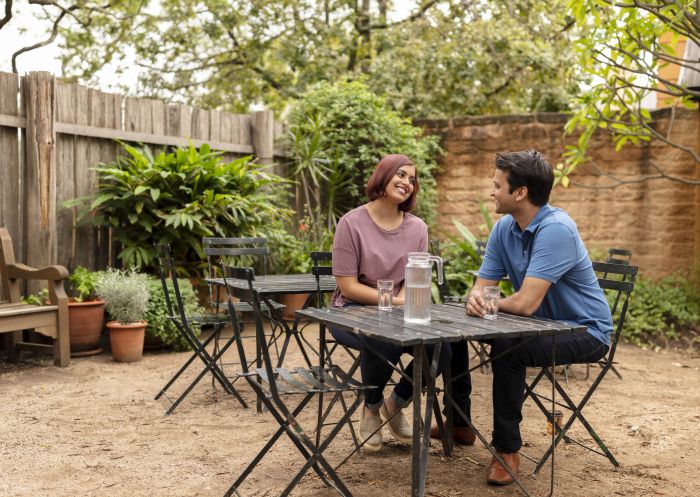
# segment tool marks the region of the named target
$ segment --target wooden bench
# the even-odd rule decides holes
[[[10,360],[16,360],[20,351],[47,351],[53,354],[55,365],[65,367],[70,363],[68,316],[68,299],[64,287],[64,280],[70,275],[65,267],[56,265],[37,269],[15,262],[11,237],[6,228],[0,228],[0,283],[2,287],[0,297],[0,334],[6,334],[7,353]],[[20,280],[46,280],[48,285],[50,305],[33,305],[21,303]],[[53,345],[24,342],[22,335],[23,330],[33,330],[43,335],[53,338]]]

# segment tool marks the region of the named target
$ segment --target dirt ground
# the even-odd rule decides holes
[[[14,364],[0,363],[0,496],[221,496],[277,427],[270,415],[244,408],[205,378],[172,416],[163,415],[169,401],[152,399],[179,366],[187,359],[188,353],[147,353],[138,364],[118,364],[106,353],[94,357],[74,359],[69,369],[54,368],[46,359]],[[621,463],[617,470],[605,459],[573,444],[562,444],[557,452],[555,495],[576,497],[607,496],[641,496],[700,497],[700,387],[700,355],[691,352],[642,350],[628,345],[617,350],[623,381],[609,374],[585,410],[590,421]],[[485,470],[491,456],[483,446],[457,447],[454,458],[443,457],[438,443],[432,444],[425,495],[437,497],[507,495],[523,495],[516,487],[494,488],[485,484]],[[396,444],[387,432],[384,447],[380,453],[354,456],[338,471],[355,496],[410,496],[410,448]],[[277,445],[246,481],[240,494],[244,496],[277,496],[299,468],[301,459],[291,443],[285,441]],[[548,442],[545,420],[531,402],[526,404],[522,429],[526,455],[540,454]],[[488,437],[491,420],[490,375],[475,373],[473,400],[474,421]],[[293,495],[337,496],[323,485],[316,475],[306,475]],[[351,438],[346,428],[328,449],[331,461],[340,461],[351,449]],[[536,479],[526,475],[524,481],[535,496],[548,494],[548,466]],[[575,366],[569,386],[571,392],[583,392],[585,366]],[[253,391],[242,381],[237,382],[246,401],[254,403]],[[528,474],[534,465],[524,460],[521,470]],[[572,434],[586,434],[578,424]],[[189,369],[188,378],[195,376],[195,369]],[[306,336],[317,336],[311,327]],[[299,358],[293,353],[288,362]]]

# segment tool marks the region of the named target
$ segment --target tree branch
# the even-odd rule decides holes
[[[0,29],[10,21],[13,15],[12,12],[12,8],[13,0],[5,0],[5,16],[1,19],[0,20]]]
[[[24,47],[13,53],[11,61],[12,63],[12,69],[13,73],[17,74],[18,72],[16,61],[17,57],[22,54],[42,47],[50,44],[54,41],[57,36],[58,32],[58,28],[61,21],[67,13],[66,10],[62,10],[61,12],[54,22],[51,34],[47,39],[43,41],[27,47]]]
[[[592,160],[587,163],[580,166],[592,175],[609,178],[613,183],[605,185],[592,185],[580,182],[569,176],[569,180],[572,185],[582,188],[596,190],[609,189],[613,189],[624,185],[628,185],[644,183],[650,181],[662,179],[693,186],[700,185],[700,179],[691,179],[666,173],[658,164],[651,160],[646,160],[644,164],[650,166],[656,170],[658,174],[650,175],[645,175],[628,179],[623,179],[608,172],[603,170],[598,165]],[[593,166],[594,170],[591,170],[589,166]]]

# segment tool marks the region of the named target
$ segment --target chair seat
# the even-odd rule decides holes
[[[252,306],[247,302],[236,302],[233,304],[235,310],[239,312],[252,312],[253,310]],[[282,309],[286,306],[277,302],[272,301],[271,306],[274,310],[278,310]],[[269,311],[270,307],[267,303],[263,301],[260,306],[262,311]]]
[[[318,368],[309,369],[298,367],[291,369],[280,367],[274,369],[277,390],[280,395],[287,395],[319,393],[329,393],[349,391],[364,390],[377,387],[364,385],[351,378],[347,378],[344,372],[336,366],[326,368]],[[269,379],[265,368],[256,368],[256,374],[261,381],[267,397],[271,398],[273,396],[269,389]]]

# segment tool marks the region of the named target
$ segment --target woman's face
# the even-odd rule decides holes
[[[414,190],[416,182],[416,168],[412,165],[405,165],[400,167],[387,184],[385,188],[385,198],[393,200],[398,204],[402,203],[410,197]]]

